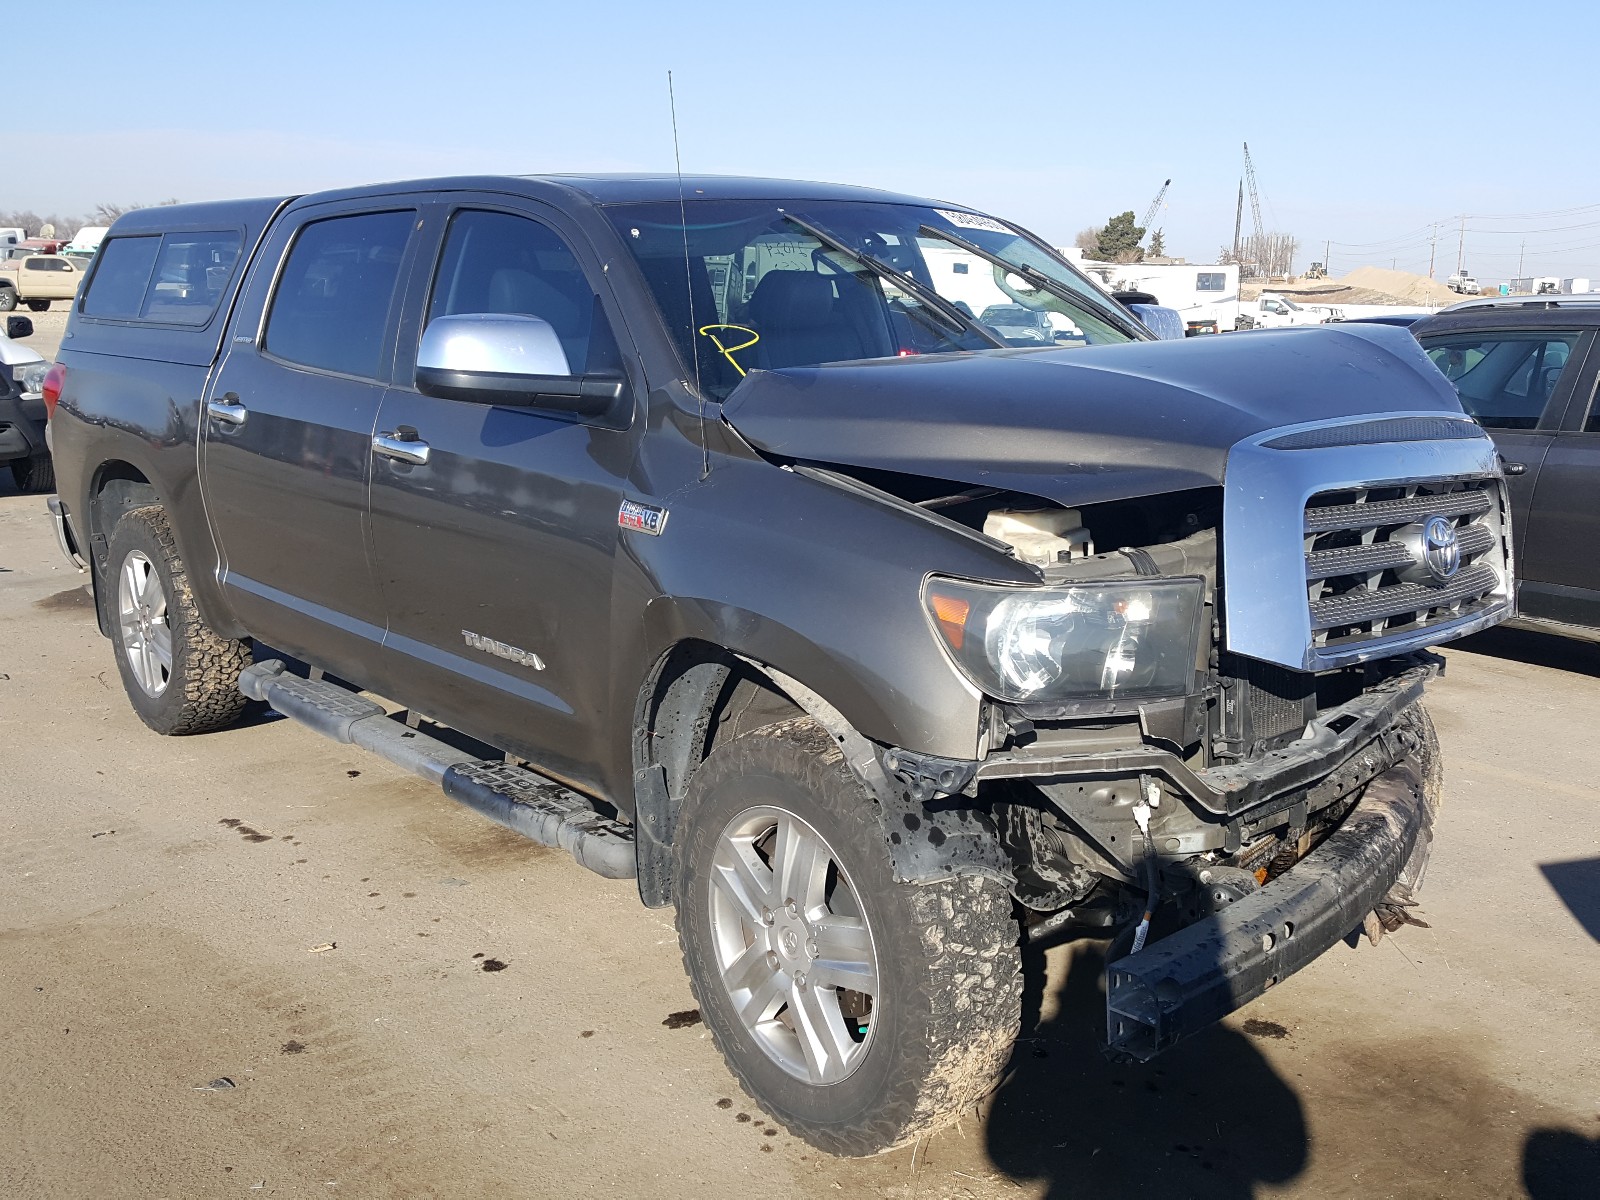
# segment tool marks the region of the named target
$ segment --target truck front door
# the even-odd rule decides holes
[[[481,206],[464,202],[451,210],[436,265],[418,265],[418,320],[408,322],[397,355],[396,385],[384,398],[378,434],[407,439],[413,461],[380,450],[372,469],[371,510],[374,563],[390,618],[387,670],[406,683],[428,715],[510,750],[577,784],[592,783],[609,719],[609,653],[615,621],[639,618],[614,611],[612,579],[623,485],[635,455],[636,431],[593,427],[539,411],[425,396],[406,383],[423,326],[439,316],[478,313],[540,316],[555,328],[574,374],[619,365],[600,272],[580,234],[558,231],[555,222],[498,207],[487,197]]]
[[[1545,545],[1552,536],[1547,529],[1551,514],[1538,499],[1547,461],[1569,405],[1592,335],[1582,329],[1558,330],[1524,327],[1423,336],[1428,356],[1455,387],[1464,409],[1489,431],[1506,465],[1519,586],[1519,607],[1530,616],[1549,616],[1539,585],[1547,571],[1546,552],[1531,555],[1529,547]]]
[[[35,255],[22,260],[19,275],[19,294],[27,300],[48,300],[71,299],[83,278],[70,261],[58,255]]]
[[[1600,370],[1599,344],[1588,355],[1587,371],[1576,382],[1568,418],[1553,438],[1539,471],[1532,501],[1533,516],[1524,533],[1524,576],[1520,593],[1525,613],[1567,623],[1600,627],[1600,529],[1600,392],[1595,379]]]
[[[383,602],[370,570],[366,529],[372,434],[391,368],[399,288],[419,214],[415,207],[344,204],[308,208],[279,225],[256,260],[229,333],[227,355],[206,396],[202,464],[204,494],[223,569],[222,583],[240,620],[257,638],[353,680],[371,681],[384,630]]]

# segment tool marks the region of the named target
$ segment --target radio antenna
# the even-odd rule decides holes
[[[686,207],[679,141],[672,70],[667,72],[679,204],[689,321],[689,348],[693,365],[698,413],[699,433],[702,449],[702,480],[709,476],[710,470],[709,448],[706,437],[704,398],[700,369],[697,325],[694,312],[694,293],[686,214]]]

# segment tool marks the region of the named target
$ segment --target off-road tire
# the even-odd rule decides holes
[[[26,302],[28,308],[34,312],[44,312],[50,310],[52,302],[48,299],[31,299]]]
[[[1422,775],[1425,800],[1430,810],[1436,815],[1442,806],[1444,795],[1444,781],[1443,758],[1436,729],[1425,706],[1420,701],[1401,715],[1400,723],[1410,728],[1417,738],[1419,744],[1413,752]]]
[[[995,880],[970,875],[918,886],[894,882],[880,810],[828,734],[809,718],[796,718],[748,732],[713,751],[693,776],[677,826],[676,880],[677,924],[685,965],[701,1014],[727,1064],[748,1094],[794,1135],[833,1155],[866,1156],[892,1149],[949,1123],[996,1087],[1019,1031],[1021,986],[1019,932],[1007,887]],[[736,815],[759,804],[788,810],[822,834],[847,874],[875,935],[881,993],[865,1055],[851,1075],[833,1084],[812,1084],[785,1072],[754,1042],[733,1006],[715,957],[710,922],[710,864],[721,833]]]
[[[114,527],[109,541],[108,566],[101,601],[107,608],[118,669],[131,704],[147,726],[164,735],[184,735],[211,732],[235,724],[247,703],[237,686],[240,673],[252,663],[250,643],[220,636],[205,623],[196,608],[190,583],[163,508],[154,504],[125,511]],[[154,566],[166,596],[173,659],[169,683],[159,695],[151,696],[140,687],[130,668],[117,619],[119,573],[129,553],[140,550]]]
[[[30,494],[49,492],[55,488],[55,474],[52,460],[48,453],[11,461],[10,468],[14,483],[19,492]]]
[[[0,312],[10,312],[16,308],[18,301],[17,294],[13,288],[3,286],[0,290]]]

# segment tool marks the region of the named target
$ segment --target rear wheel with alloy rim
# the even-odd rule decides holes
[[[746,1090],[793,1133],[834,1154],[867,1155],[889,1149],[946,1123],[992,1089],[1011,1052],[1020,1016],[1018,930],[1005,884],[971,875],[919,885],[895,883],[879,808],[825,730],[801,717],[750,732],[716,749],[695,773],[679,820],[676,888],[680,943],[702,1015],[720,1050]]]
[[[101,602],[109,606],[114,650],[124,687],[134,708],[149,727],[163,734],[192,734],[223,728],[237,720],[246,702],[236,685],[240,674],[252,659],[249,644],[220,636],[203,621],[195,605],[186,571],[163,510],[155,505],[126,511],[113,530],[109,544],[109,577]]]

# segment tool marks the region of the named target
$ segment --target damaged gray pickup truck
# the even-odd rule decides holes
[[[939,1126],[995,1085],[1019,1032],[1019,948],[1028,938],[1108,937],[1106,1040],[1112,1053],[1147,1059],[1276,985],[1353,931],[1396,917],[1421,882],[1442,780],[1435,735],[1419,698],[1440,663],[1425,648],[1506,618],[1513,593],[1502,481],[1495,450],[1405,330],[1353,325],[1161,343],[1026,230],[960,206],[837,186],[728,178],[490,177],[417,182],[283,199],[141,209],[121,217],[101,247],[45,387],[60,495],[52,501],[64,547],[85,565],[132,705],[160,733],[227,727],[250,698],[438,782],[449,795],[676,910],[684,961],[708,1029],[746,1090],[794,1133],[835,1154],[873,1154]],[[1018,305],[1044,315],[1024,343],[975,315]]]

